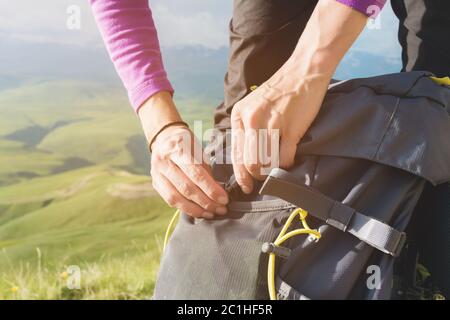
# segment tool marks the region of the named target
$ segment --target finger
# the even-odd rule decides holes
[[[259,161],[261,165],[260,169],[260,173],[262,177],[266,176],[270,173],[271,169],[279,167],[279,129],[270,128],[266,130],[265,129],[261,130],[259,138]]]
[[[186,153],[181,157],[174,155],[171,156],[171,159],[192,182],[207,196],[213,201],[219,204],[224,205],[228,204],[228,196],[226,192],[214,179],[208,172],[203,165],[204,164],[194,163],[192,157],[190,157],[188,153]]]
[[[233,120],[232,123],[232,140],[231,157],[235,179],[241,188],[244,193],[251,193],[253,188],[253,180],[251,176],[247,170],[244,164],[245,133],[241,120]]]
[[[286,169],[287,169],[294,165],[295,156],[297,148],[297,142],[294,140],[286,138],[282,136],[280,142],[280,167]]]
[[[247,170],[254,178],[258,179],[262,179],[261,172],[261,164],[258,157],[260,149],[258,143],[259,139],[259,133],[260,135],[259,129],[251,128],[245,128],[244,154],[244,165]]]
[[[213,218],[214,214],[206,211],[202,208],[196,204],[188,200],[181,195],[168,179],[166,179],[162,174],[158,174],[152,177],[153,186],[158,192],[165,201],[170,207],[176,208],[189,215],[193,217],[203,217],[209,219]]]
[[[259,151],[258,156],[259,162],[261,166],[265,166],[270,165],[271,149],[270,151],[271,145],[271,143],[270,138],[272,130],[270,129],[261,129],[258,136],[259,140],[259,145],[258,143]]]
[[[193,202],[200,206],[205,210],[209,212],[214,212],[222,215],[227,213],[227,208],[214,202],[187,176],[185,174],[180,168],[173,163],[169,162],[169,164],[166,168],[163,173],[164,175],[184,198]]]
[[[282,125],[281,116],[277,113],[272,115],[268,122],[267,139],[268,139],[267,144],[267,153],[269,156],[268,162],[265,162],[266,170],[266,174],[269,174],[271,168],[279,168],[280,156],[280,128]]]

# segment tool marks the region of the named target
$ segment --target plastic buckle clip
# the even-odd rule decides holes
[[[262,246],[261,250],[262,250],[263,253],[271,254],[272,253],[279,257],[283,259],[288,259],[291,253],[291,249],[284,247],[275,245],[274,243],[265,242]]]

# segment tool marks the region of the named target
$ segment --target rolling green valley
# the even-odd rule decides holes
[[[0,299],[150,299],[159,263],[164,232],[173,210],[166,205],[152,188],[149,173],[149,158],[146,151],[146,143],[135,115],[129,106],[121,88],[93,83],[65,81],[33,83],[2,91],[0,98],[0,206]],[[187,120],[209,119],[214,102],[183,100],[178,103]],[[80,267],[80,289],[67,290],[68,267],[74,265]],[[51,92],[59,92],[53,100],[47,98]]]

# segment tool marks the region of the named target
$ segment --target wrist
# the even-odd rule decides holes
[[[314,90],[327,88],[338,63],[334,58],[329,56],[324,50],[315,50],[310,48],[303,51],[298,50],[266,83],[270,87],[276,90],[286,93],[297,94],[304,90],[306,86]]]
[[[267,97],[273,100],[288,96],[294,98],[299,95],[305,94],[305,91],[312,92],[325,92],[327,89],[331,79],[332,73],[319,70],[311,70],[308,72],[299,72],[298,68],[290,67],[287,68],[283,67],[283,70],[280,70],[266,82],[263,86],[265,89]]]
[[[138,111],[138,115],[145,135],[149,143],[153,140],[156,134],[161,128],[167,124],[182,121],[182,119],[176,108],[171,95],[169,92],[162,91],[153,95],[141,105]]]
[[[337,54],[333,54],[329,48],[310,48],[303,51],[305,52],[301,52],[297,55],[292,57],[292,61],[288,62],[292,64],[291,68],[295,68],[297,70],[297,74],[301,77],[306,77],[314,75],[319,76],[324,79],[331,79],[340,61],[336,55]]]
[[[173,136],[174,133],[179,132],[181,131],[179,130],[188,130],[189,132],[189,127],[187,123],[183,121],[177,121],[173,122],[170,122],[164,125],[157,131],[156,132],[152,138],[150,139],[148,147],[150,152],[152,152],[152,145],[154,144],[161,139],[162,139],[166,140],[168,136]]]

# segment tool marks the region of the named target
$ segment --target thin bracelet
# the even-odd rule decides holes
[[[171,126],[180,125],[182,125],[188,128],[189,128],[189,126],[186,122],[182,121],[173,121],[175,122],[170,122],[161,127],[156,133],[151,140],[149,144],[149,151],[152,152],[152,148],[151,150],[152,145],[159,134],[167,128]]]

